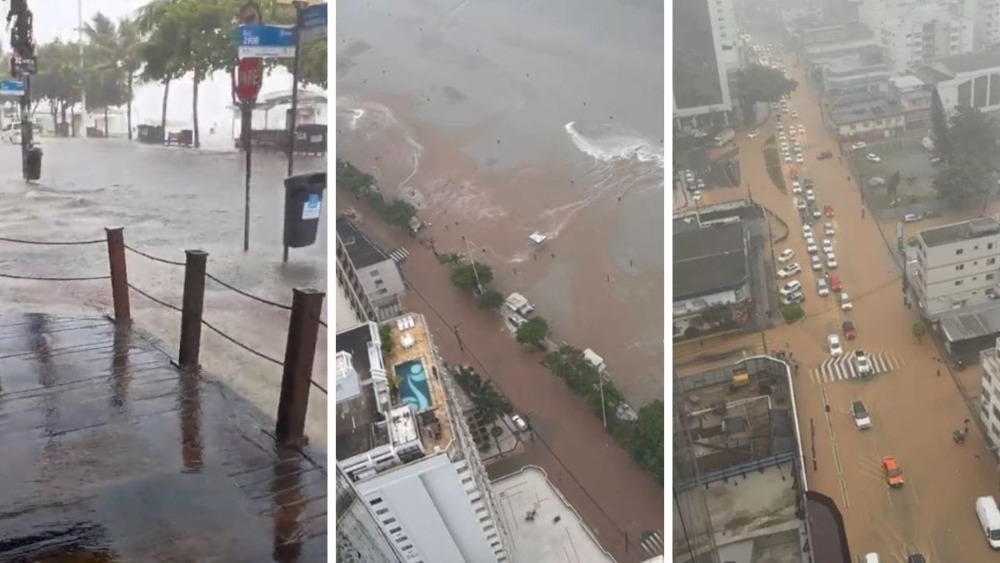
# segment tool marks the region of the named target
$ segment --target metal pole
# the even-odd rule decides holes
[[[105,229],[107,242],[114,313],[115,323],[130,323],[130,311],[129,292],[126,259],[126,252],[123,234],[123,227],[110,227]]]
[[[178,359],[179,366],[186,371],[197,371],[199,366],[200,342],[204,304],[206,270],[208,254],[201,250],[186,250],[186,263],[182,302],[182,312],[180,342],[180,347]]]
[[[251,175],[252,167],[252,142],[251,138],[252,120],[252,111],[251,102],[245,102],[242,107],[241,112],[241,135],[243,142],[245,153],[245,206],[244,229],[244,252],[248,252],[249,248],[250,226]]]
[[[298,88],[300,72],[300,56],[301,44],[300,35],[302,24],[302,14],[303,2],[299,1],[293,2],[296,12],[295,39],[295,46],[293,62],[293,83],[292,92],[291,109],[288,126],[289,129],[288,136],[289,143],[288,148],[287,175],[292,176],[294,168],[294,159],[296,136],[297,108],[298,104]],[[285,251],[287,255],[287,246]]]
[[[30,112],[30,74],[26,73],[21,73],[21,78],[24,89],[24,94],[21,98],[20,102],[21,122],[21,146],[22,168],[22,177],[26,180],[30,179],[28,164],[28,155],[31,139],[29,110]]]
[[[598,373],[599,379],[599,386],[602,403],[602,413],[603,425],[606,430],[607,428],[606,405],[603,386],[604,376],[600,372]]]
[[[82,0],[78,0],[78,36],[79,58],[80,77],[81,105],[81,124],[83,128],[83,136],[86,137],[86,92],[84,79],[83,75],[85,66],[84,61],[83,23]]]
[[[471,249],[470,244],[467,238],[463,234],[462,238],[467,248],[467,257],[469,258],[476,280],[478,293],[481,295],[483,292],[483,287],[479,277],[478,272],[475,261],[471,253]]]

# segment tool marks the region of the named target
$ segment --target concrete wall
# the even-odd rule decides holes
[[[926,247],[921,239],[917,254],[918,276],[912,282],[920,300],[921,309],[928,318],[933,319],[942,314],[960,307],[986,303],[991,300],[984,294],[987,288],[995,287],[1000,280],[997,274],[1000,268],[997,256],[1000,251],[1000,234],[948,244]]]

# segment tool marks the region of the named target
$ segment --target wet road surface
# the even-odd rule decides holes
[[[645,560],[649,556],[638,549],[638,538],[645,532],[663,533],[663,491],[603,429],[601,422],[573,392],[541,365],[542,355],[517,344],[496,313],[479,309],[472,295],[458,290],[451,284],[446,268],[440,264],[431,252],[400,231],[389,228],[375,221],[362,222],[359,227],[390,248],[405,245],[410,255],[402,270],[409,283],[406,308],[425,315],[443,357],[449,364],[469,364],[495,383],[501,392],[509,398],[517,412],[528,419],[536,435],[535,441],[526,443],[526,453],[503,461],[505,474],[529,464],[541,466],[594,532],[601,545],[623,563]],[[344,197],[340,203],[358,205]],[[461,346],[453,330],[457,325]]]
[[[951,432],[973,417],[945,366],[936,363],[937,351],[929,337],[919,341],[910,332],[918,314],[904,306],[900,275],[871,215],[862,218],[859,190],[845,164],[840,161],[837,144],[822,125],[817,93],[788,59],[787,68],[799,84],[790,104],[805,125],[805,165],[799,165],[801,175],[815,180],[818,203],[835,207],[835,250],[844,287],[855,303],[852,312],[842,312],[833,297],[819,297],[791,193],[784,195],[770,182],[760,148],[774,131],[774,121],[767,122],[756,139],[747,139],[745,130],[738,133],[744,185],[737,189],[707,191],[708,202],[748,197],[747,184],[752,187],[752,196],[789,224],[790,236],[775,251],[792,248],[804,271],[795,278],[802,281],[807,317],[795,324],[768,331],[758,349],[787,349],[801,364],[795,387],[807,461],[814,441],[817,454],[817,469],[807,462],[809,487],[834,498],[843,513],[852,553],[878,552],[885,560],[899,560],[919,550],[933,561],[986,561],[993,557],[980,529],[974,509],[975,497],[998,493],[996,464],[978,428],[972,424],[967,442],[960,447],[952,442]],[[826,335],[840,332],[843,320],[852,320],[859,338],[843,344],[847,354],[859,348],[884,359],[882,373],[867,379],[854,378],[849,366],[822,366],[828,359]],[[888,489],[879,462],[886,455],[897,456],[907,483],[899,490]],[[873,428],[863,432],[856,429],[849,408],[854,400],[863,400],[871,412]],[[815,157],[824,150],[834,151],[835,158],[818,162]],[[810,437],[810,424],[816,425],[815,438]]]
[[[292,250],[290,263],[281,263],[281,234],[286,163],[281,155],[260,153],[254,156],[250,253],[242,252],[244,206],[244,155],[143,145],[122,140],[43,139],[44,159],[41,183],[28,185],[20,177],[20,147],[0,144],[0,236],[39,241],[69,241],[103,239],[105,226],[124,226],[126,244],[143,252],[183,263],[185,248],[208,251],[208,273],[233,286],[286,306],[291,303],[291,287],[326,288],[326,244],[325,211],[315,246]],[[287,311],[245,298],[210,280],[206,286],[205,320],[264,355],[279,360],[283,357],[288,319]],[[0,242],[0,274],[67,277],[103,276],[108,274],[106,245],[38,246]],[[277,402],[281,368],[240,349],[207,329],[203,330],[202,363],[266,412],[273,412]],[[0,279],[0,302],[17,303],[20,310],[70,314],[107,312],[111,309],[110,286],[104,281],[61,283]],[[130,251],[127,256],[129,283],[170,305],[180,305],[184,268],[155,262]],[[174,355],[179,338],[180,315],[132,292],[132,314],[138,326],[163,340]],[[308,432],[314,444],[326,442],[326,402],[319,392],[311,396]],[[321,330],[313,378],[324,384],[326,380],[326,331]],[[325,170],[325,159],[296,156],[296,172]]]
[[[275,452],[272,418],[233,393],[209,375],[184,374],[170,366],[169,358],[138,332],[119,327],[102,318],[58,317],[7,312],[0,316],[0,452],[0,561],[66,560],[67,553],[105,555],[100,561],[138,561],[193,560],[310,562],[326,560],[326,470],[298,452]],[[322,459],[320,452],[306,451],[309,457]]]

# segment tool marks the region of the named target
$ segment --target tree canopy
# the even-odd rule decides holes
[[[940,196],[954,205],[964,205],[986,195],[989,185],[989,176],[983,164],[971,158],[959,156],[939,169],[933,180],[932,186],[938,192]]]
[[[797,86],[797,82],[786,77],[782,71],[757,64],[750,64],[743,70],[740,79],[740,86],[743,98],[751,102],[777,102],[784,96],[794,91]]]
[[[528,344],[541,345],[549,333],[549,327],[547,321],[540,317],[533,317],[519,327],[516,333],[516,340],[521,343]]]
[[[484,286],[490,283],[494,277],[492,269],[489,265],[477,262],[475,262],[475,266],[470,262],[465,263],[459,263],[452,266],[451,275],[451,280],[455,286],[464,289],[470,289],[475,288],[480,284]]]
[[[964,106],[959,106],[956,113],[952,118],[948,136],[954,152],[954,156],[968,158],[976,161],[981,165],[987,168],[992,168],[992,163],[996,148],[997,127],[992,119],[977,109]]]

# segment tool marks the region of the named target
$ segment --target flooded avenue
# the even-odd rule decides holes
[[[717,190],[705,194],[708,203],[750,196],[768,208],[788,224],[789,236],[774,251],[791,248],[805,269],[798,277],[802,282],[807,316],[799,322],[767,332],[759,351],[787,349],[801,364],[794,384],[807,460],[815,443],[818,464],[807,463],[809,487],[835,499],[843,514],[852,551],[860,554],[876,551],[885,559],[898,560],[919,550],[933,561],[985,561],[991,556],[974,511],[975,498],[997,491],[996,465],[977,426],[973,423],[968,441],[958,447],[950,435],[966,419],[979,416],[969,409],[954,381],[960,380],[974,392],[978,387],[978,368],[952,375],[946,366],[935,361],[938,353],[930,337],[918,342],[910,330],[918,314],[904,306],[900,275],[872,215],[862,216],[859,187],[847,178],[852,172],[837,158],[817,161],[816,154],[828,150],[839,156],[838,145],[824,128],[817,93],[790,59],[786,61],[791,77],[800,83],[789,104],[805,126],[805,164],[800,166],[801,175],[815,180],[818,204],[833,206],[836,214],[834,244],[844,287],[854,303],[853,311],[843,312],[832,297],[818,297],[814,272],[810,270],[801,224],[790,193],[782,194],[768,178],[761,150],[768,137],[775,133],[773,118],[761,128],[761,136],[749,140],[743,130],[737,135],[744,186]],[[815,371],[828,357],[826,335],[838,333],[843,321],[852,320],[859,336],[844,346],[849,352],[858,348],[897,359],[892,370],[868,379],[823,379]],[[897,456],[907,483],[899,490],[888,489],[880,465],[882,456]],[[855,428],[849,407],[854,400],[863,400],[871,412],[873,428],[862,433]],[[931,225],[920,222],[907,230],[905,237]],[[894,237],[895,222],[886,222],[881,230]],[[940,219],[945,223],[966,218],[954,215]],[[774,223],[775,237],[783,230]],[[717,345],[733,348],[732,342]]]
[[[120,140],[45,139],[42,181],[28,186],[20,177],[20,148],[14,145],[0,145],[0,236],[44,242],[102,239],[107,226],[124,226],[126,245],[158,257],[183,262],[185,249],[202,249],[209,253],[207,272],[240,289],[285,305],[291,302],[291,287],[326,287],[326,228],[322,218],[316,246],[292,250],[289,264],[281,264],[281,242],[285,165],[282,155],[259,154],[254,156],[250,253],[243,253],[244,157],[237,152],[214,152],[141,145]],[[258,303],[209,281],[206,292],[205,320],[261,353],[280,360],[283,356],[288,318],[284,310]],[[0,279],[0,301],[21,311],[75,314],[111,311],[110,286],[107,281],[49,282]],[[41,246],[0,242],[0,275],[74,277],[106,276],[108,271],[106,246],[100,244],[85,246]],[[202,363],[206,370],[223,379],[268,414],[275,412],[281,368],[239,349],[206,329],[203,334]],[[173,305],[180,305],[184,268],[152,261],[131,252],[127,253],[129,282],[146,293]],[[130,298],[136,325],[161,339],[175,355],[180,323],[179,315],[133,292]],[[307,432],[315,443],[326,443],[325,398],[313,392]],[[314,374],[317,381],[326,384],[326,333],[321,331]],[[325,170],[325,158],[296,157],[296,172]]]

